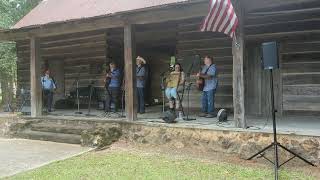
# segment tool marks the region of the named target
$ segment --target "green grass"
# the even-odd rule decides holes
[[[135,179],[139,180],[150,179],[163,179],[167,180],[174,179],[238,179],[236,180],[245,179],[273,179],[273,173],[271,168],[264,169],[243,167],[241,165],[221,164],[217,164],[202,162],[197,160],[185,159],[177,159],[164,156],[151,156],[132,154],[125,152],[114,152],[110,153],[90,153],[63,161],[57,162],[25,173],[19,174],[8,179],[41,179],[45,180],[52,179],[69,179],[73,180],[86,179],[114,179],[118,180],[125,179]],[[295,172],[281,171],[280,175],[282,179],[286,179],[290,180],[295,179],[314,179],[299,172]]]

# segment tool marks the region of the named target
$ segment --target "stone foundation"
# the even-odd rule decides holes
[[[139,143],[155,145],[167,145],[178,149],[185,148],[192,148],[201,152],[203,151],[224,152],[230,154],[238,154],[241,158],[246,159],[258,152],[271,143],[273,139],[273,135],[268,133],[246,132],[225,131],[213,130],[207,130],[187,128],[156,127],[155,127],[132,125],[123,128],[123,138],[127,140]],[[320,163],[320,137],[316,137],[292,135],[279,135],[278,140],[281,144],[312,162],[319,165]],[[289,153],[279,150],[282,162],[291,157]],[[267,152],[266,156],[272,159],[273,150],[272,148]]]
[[[165,145],[176,149],[189,148],[201,152],[222,152],[230,154],[235,154],[245,159],[256,153],[271,143],[273,139],[273,135],[271,133],[248,131],[231,129],[229,130],[222,130],[204,129],[184,127],[174,127],[175,125],[160,123],[143,123],[123,121],[115,121],[96,119],[81,119],[57,118],[47,118],[27,120],[26,123],[35,122],[48,123],[68,126],[74,128],[78,126],[84,126],[89,128],[81,132],[81,141],[83,145],[95,145],[99,146],[100,141],[107,145],[115,141],[121,136],[122,140],[138,143],[154,145]],[[278,135],[278,141],[287,148],[297,153],[303,157],[316,164],[320,165],[320,137],[312,136],[305,136],[293,134],[289,134],[285,135]],[[291,157],[289,153],[280,150],[280,156],[282,162]],[[267,157],[272,158],[273,153],[273,149],[270,149],[266,154]],[[295,160],[296,163],[305,163],[299,160]]]
[[[17,124],[20,120],[21,122],[21,119],[15,115],[13,114],[4,114],[6,115],[1,115],[0,118],[0,137],[8,137],[10,133],[10,128],[11,124]]]

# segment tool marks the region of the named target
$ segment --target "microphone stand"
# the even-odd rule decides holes
[[[195,118],[189,118],[190,110],[190,92],[192,83],[189,83],[187,86],[187,114],[186,118],[183,118],[183,120],[188,121],[192,121],[197,119]]]
[[[94,82],[92,81],[90,85],[89,96],[88,112],[86,115],[87,116],[95,116],[90,114],[91,112],[91,103],[92,99],[93,87]]]
[[[162,98],[162,113],[166,112],[165,111],[165,86],[164,88],[165,74],[167,72],[162,72],[160,76],[161,76],[161,84]]]
[[[183,118],[183,120],[188,121],[192,121],[197,119],[195,118],[189,118],[190,110],[190,93],[191,87],[193,83],[191,81],[187,86],[187,114],[186,118]],[[191,66],[188,70],[187,76],[189,77],[189,82],[190,80],[191,73],[194,67],[196,58],[195,58],[191,65]]]
[[[76,79],[76,89],[77,103],[77,112],[74,113],[76,114],[82,114],[84,113],[80,112],[80,107],[79,92],[79,77],[81,72],[81,68],[78,73],[78,75]]]

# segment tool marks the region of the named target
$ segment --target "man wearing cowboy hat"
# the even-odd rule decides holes
[[[145,103],[144,99],[145,97],[144,93],[145,85],[145,76],[146,70],[144,66],[146,63],[145,59],[139,56],[136,59],[136,65],[137,63],[136,72],[136,80],[138,104],[138,113],[142,114],[145,113]]]

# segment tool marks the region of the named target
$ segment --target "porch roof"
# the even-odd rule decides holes
[[[150,8],[153,7],[164,6],[172,4],[183,3],[191,0],[136,0],[132,1],[126,0],[116,0],[118,1],[110,0],[43,0],[42,2],[16,24],[11,28],[16,29],[26,27],[30,27],[53,23],[56,22],[64,22],[74,20],[84,19],[92,17],[105,16],[113,15],[118,13]]]

